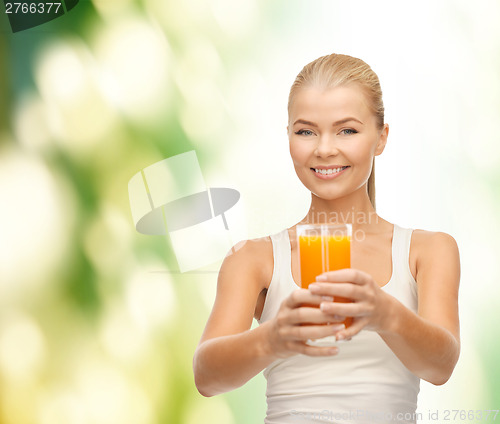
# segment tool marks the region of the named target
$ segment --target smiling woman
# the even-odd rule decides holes
[[[206,397],[235,389],[263,370],[267,381],[267,423],[289,423],[293,414],[308,417],[308,422],[323,422],[325,411],[334,414],[336,423],[368,423],[378,419],[414,424],[421,378],[439,386],[449,380],[458,359],[460,348],[458,309],[458,291],[460,276],[459,252],[455,240],[445,233],[403,228],[380,217],[375,210],[374,159],[385,150],[390,126],[384,122],[384,109],[378,77],[364,61],[349,56],[334,54],[314,60],[300,72],[292,86],[289,98],[287,131],[291,156],[297,176],[311,194],[311,205],[307,214],[299,223],[270,236],[244,243],[226,256],[219,273],[216,301],[195,355],[193,364],[197,389]],[[357,237],[351,241],[351,268],[323,273],[306,289],[299,288],[296,225],[308,223],[349,223]],[[333,347],[308,345],[307,340],[333,336],[344,343]],[[336,297],[349,298],[349,303],[334,302]],[[347,316],[353,319],[347,328],[342,323]],[[261,324],[250,330],[253,317]]]

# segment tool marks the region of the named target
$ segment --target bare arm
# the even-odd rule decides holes
[[[316,356],[336,354],[336,349],[309,346],[304,343],[308,338],[318,338],[334,334],[340,329],[338,325],[300,326],[302,322],[323,323],[334,321],[317,308],[301,307],[304,303],[320,305],[322,298],[314,295],[304,289],[298,289],[284,300],[276,317],[254,329],[250,329],[258,296],[270,275],[263,274],[263,265],[264,256],[272,259],[272,251],[265,252],[266,247],[264,241],[248,241],[233,253],[226,257],[220,269],[215,303],[204,332],[194,355],[193,364],[195,383],[200,393],[205,396],[211,396],[232,390],[242,385],[261,371],[276,359],[293,355],[299,353]]]
[[[216,299],[205,329],[193,358],[193,367],[196,386],[202,395],[209,396],[224,392],[240,386],[267,366],[274,359],[267,354],[263,344],[265,327],[260,327],[250,331],[256,302],[259,294],[262,289],[262,268],[257,267],[253,262],[260,258],[257,251],[259,242],[253,240],[239,243],[235,248],[235,252],[230,252],[223,261],[218,277]]]
[[[403,363],[414,373],[424,379],[436,385],[444,384],[450,377],[458,360],[460,351],[460,340],[458,308],[458,294],[460,275],[459,251],[455,240],[446,233],[436,233],[427,237],[426,247],[418,259],[416,281],[417,279],[419,300],[418,315],[412,312],[397,301],[392,303],[389,323],[386,330],[378,332],[388,345]]]
[[[337,338],[350,338],[364,328],[376,331],[406,367],[416,375],[436,385],[444,384],[450,377],[458,360],[460,349],[458,306],[458,292],[460,276],[460,265],[458,248],[454,239],[446,233],[430,233],[425,236],[424,245],[419,252],[416,277],[419,301],[418,313],[414,313],[392,296],[380,289],[369,274],[353,269],[347,269],[324,274],[329,282],[338,282],[338,284],[317,283],[310,285],[309,289],[315,294],[344,296],[355,300],[352,304],[344,304],[329,302],[322,302],[322,310],[328,313],[355,317],[352,326],[338,334]]]
[[[194,359],[194,369],[196,386],[201,394],[205,396],[212,396],[238,388],[256,375],[277,358],[271,352],[266,346],[265,341],[267,337],[265,333],[270,323],[268,322],[254,329],[231,335],[216,337],[205,341],[198,346]]]

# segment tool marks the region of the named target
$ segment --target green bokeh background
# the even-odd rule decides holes
[[[265,413],[265,381],[261,375],[233,392],[207,399],[196,392],[191,367],[192,356],[213,303],[219,263],[199,272],[179,273],[174,253],[167,237],[141,235],[134,230],[126,184],[136,172],[162,159],[195,149],[208,186],[238,188],[246,221],[240,232],[251,238],[273,233],[300,220],[308,207],[308,194],[294,176],[285,136],[287,91],[302,66],[321,55],[336,52],[362,57],[379,75],[385,95],[386,118],[391,125],[390,144],[377,163],[377,207],[383,217],[404,226],[449,232],[458,241],[462,264],[461,311],[462,329],[462,357],[449,383],[438,388],[423,382],[418,407],[427,423],[428,411],[500,409],[500,368],[495,357],[499,347],[498,311],[499,196],[500,64],[499,2],[425,1],[416,5],[392,1],[269,1],[189,0],[181,2],[148,0],[83,0],[67,15],[34,29],[12,34],[3,8],[0,20],[0,424],[262,423]]]

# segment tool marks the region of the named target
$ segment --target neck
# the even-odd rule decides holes
[[[324,199],[317,196],[311,192],[311,203],[310,208],[307,214],[299,224],[338,223],[349,223],[356,227],[370,226],[378,223],[379,218],[368,196],[366,189],[366,184],[347,196],[330,200]]]

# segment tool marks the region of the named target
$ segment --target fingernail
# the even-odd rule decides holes
[[[320,305],[320,310],[324,312],[328,311],[330,308],[330,304],[325,302],[322,302]]]
[[[339,340],[343,340],[345,339],[345,335],[342,333],[336,335],[336,339],[337,341]]]
[[[333,302],[334,298],[331,296],[322,296],[322,300],[324,300],[328,302]]]
[[[316,291],[320,289],[320,285],[313,283],[311,284],[310,284],[308,288],[312,291]]]
[[[345,330],[345,324],[341,323],[343,324],[339,324],[332,326],[332,330],[334,331],[338,331]]]
[[[338,348],[337,348],[333,347],[335,348],[330,348],[328,351],[329,354],[337,354],[338,352]]]
[[[327,277],[324,275],[319,275],[316,277],[316,281],[327,281]]]

